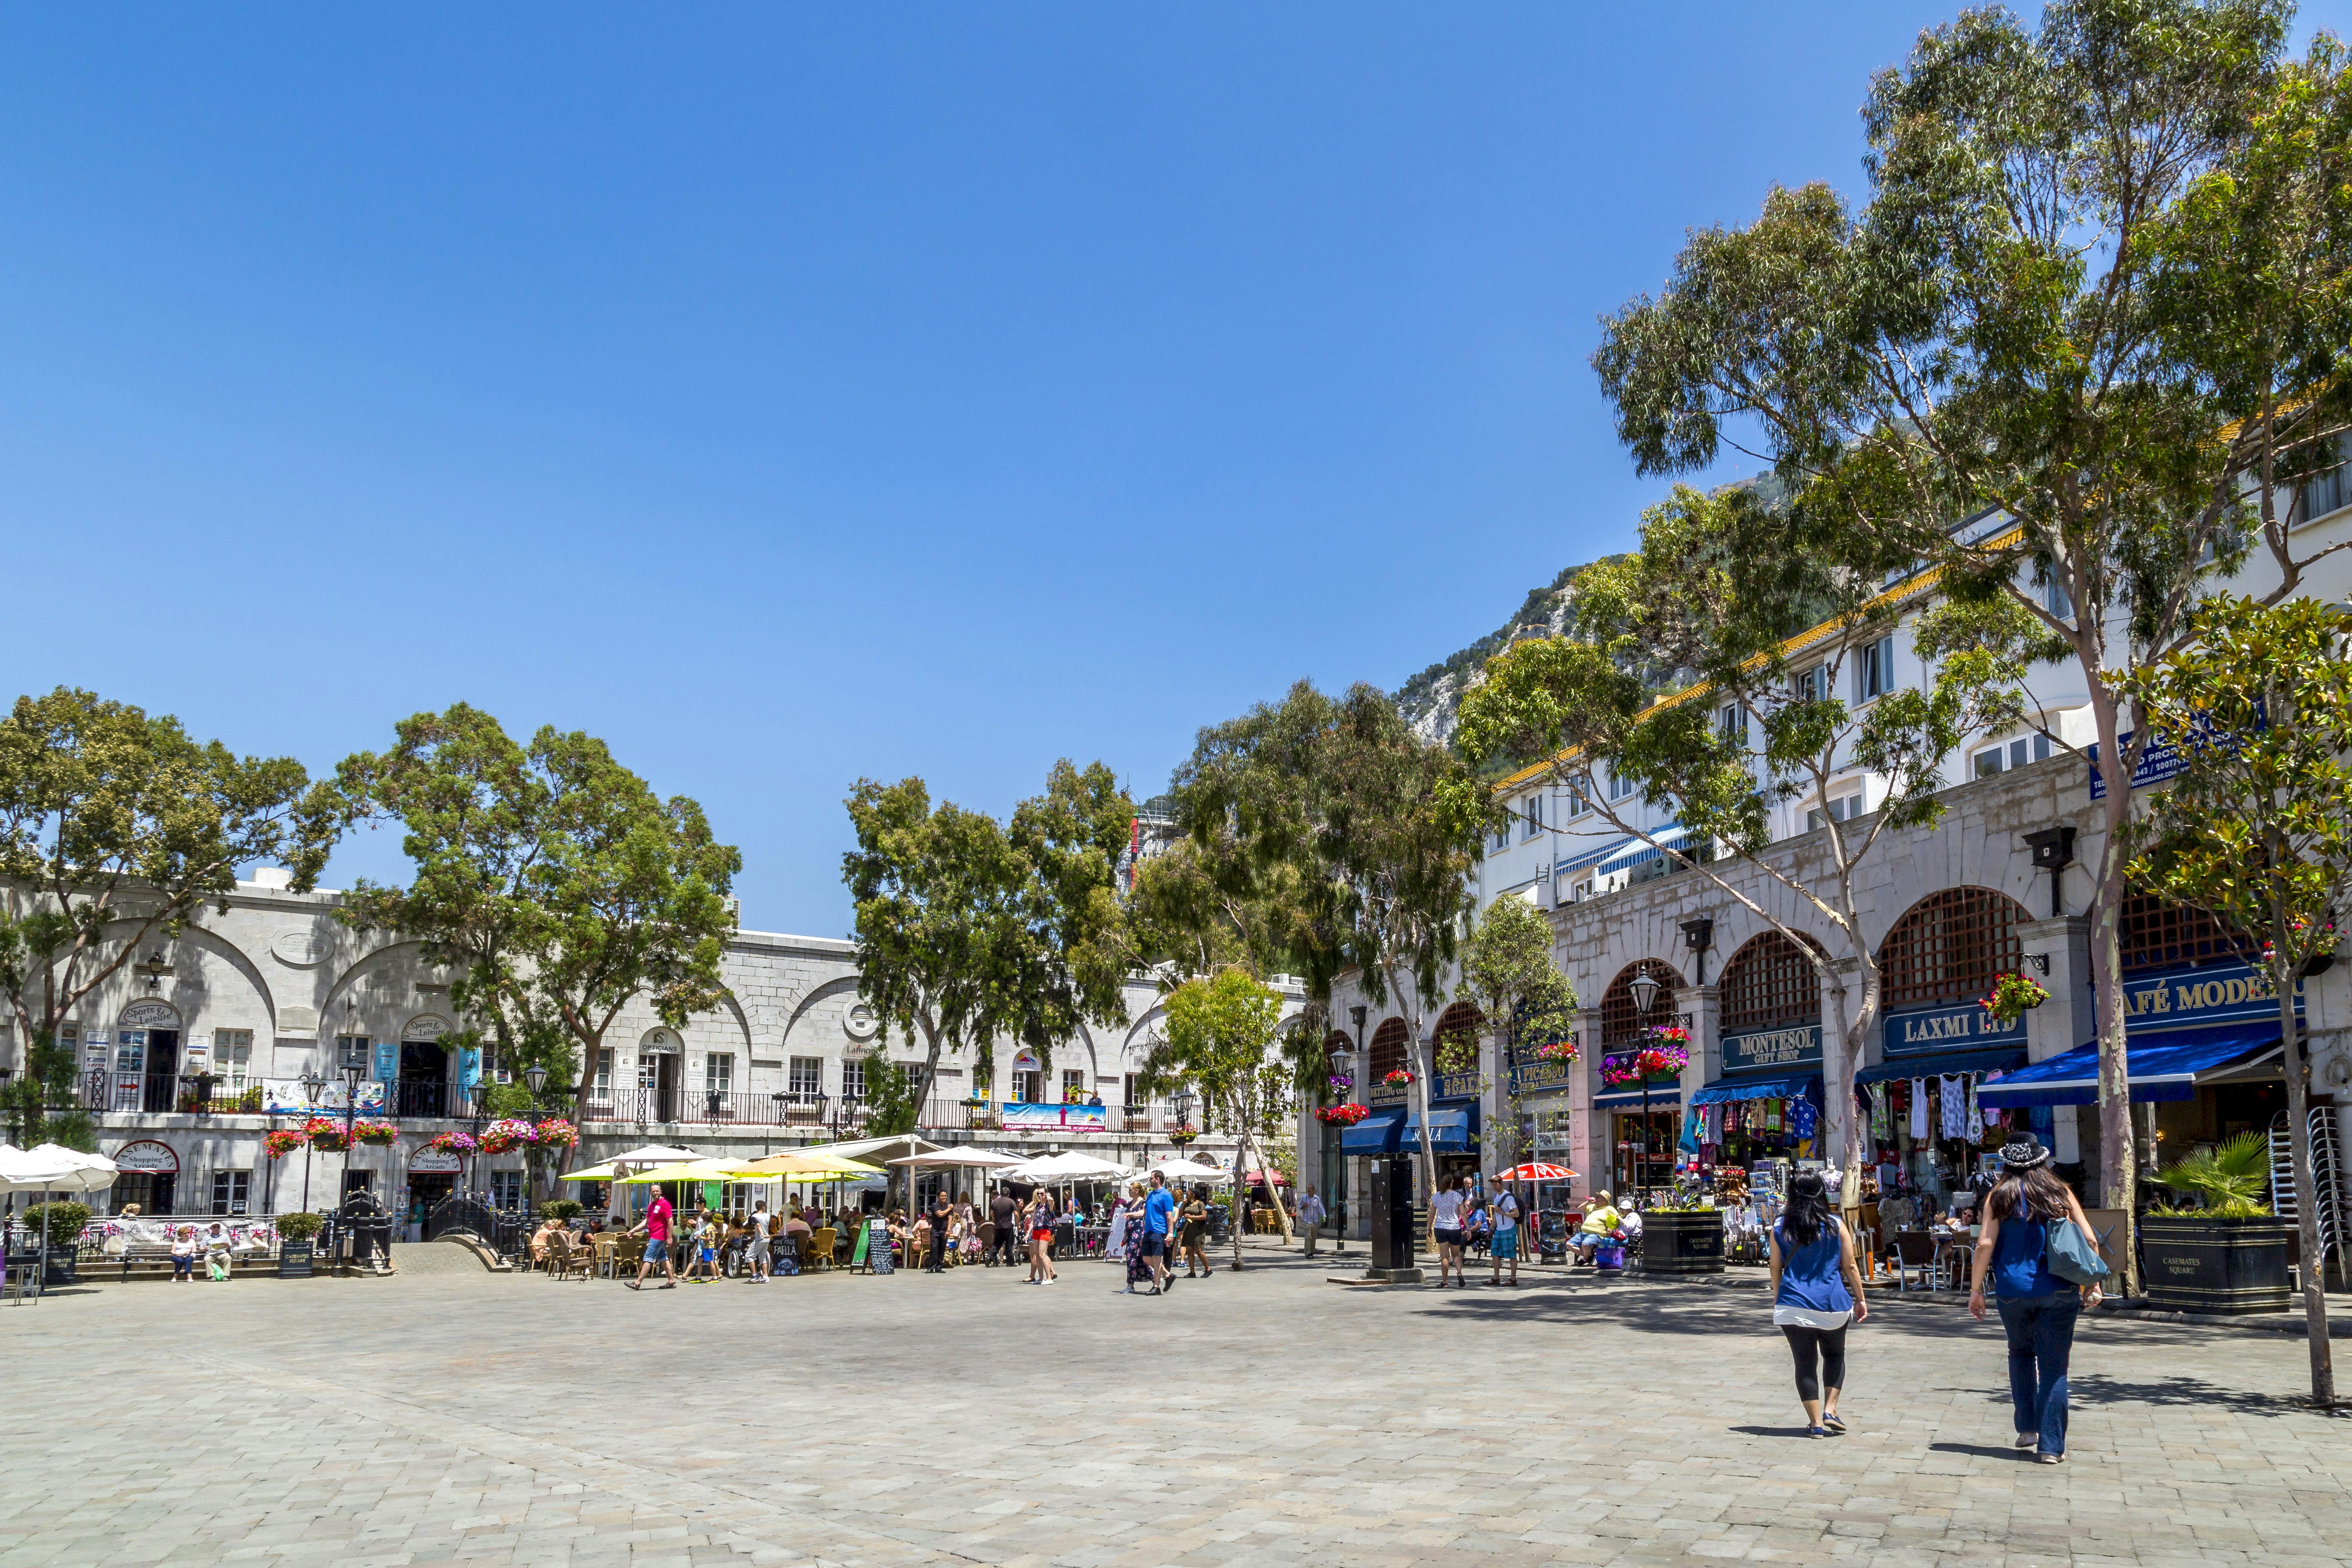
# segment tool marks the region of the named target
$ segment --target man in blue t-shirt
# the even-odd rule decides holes
[[[1155,1171],[1150,1177],[1151,1190],[1145,1203],[1145,1234],[1143,1250],[1151,1268],[1155,1283],[1150,1294],[1157,1295],[1172,1289],[1172,1279],[1165,1258],[1177,1203],[1167,1189],[1164,1175]]]

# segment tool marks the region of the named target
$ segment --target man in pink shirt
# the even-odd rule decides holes
[[[642,1289],[644,1279],[658,1259],[667,1279],[659,1289],[676,1288],[676,1275],[670,1245],[672,1206],[657,1186],[653,1189],[652,1199],[639,1229],[646,1237],[646,1247],[637,1279],[630,1283],[631,1289]]]

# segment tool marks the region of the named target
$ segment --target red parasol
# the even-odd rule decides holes
[[[1534,1181],[1540,1182],[1552,1182],[1572,1180],[1577,1173],[1564,1166],[1545,1163],[1528,1163],[1497,1173],[1496,1180],[1512,1182]]]

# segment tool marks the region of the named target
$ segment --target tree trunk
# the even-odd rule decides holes
[[[2129,1235],[2136,1223],[2137,1152],[2127,1078],[2126,1001],[2120,965],[2119,924],[2126,887],[2124,832],[2130,814],[2132,773],[2118,740],[2120,727],[2114,698],[2105,691],[2094,669],[2091,698],[2105,786],[2103,818],[2105,830],[2091,903],[2091,952],[2098,1037],[2098,1112],[2101,1162],[2100,1206],[2122,1210]],[[2137,1247],[2124,1247],[2124,1293],[2137,1294]]]
[[[2295,977],[2292,968],[2280,963],[2272,976],[2279,1004],[2288,1108],[2291,1168],[2296,1204],[2313,1400],[2322,1409],[2334,1405],[2335,1397],[2318,1219],[2320,1192],[2315,1180],[2308,1121],[2307,1063],[2294,1016]]]
[[[922,1028],[927,1041],[927,1055],[913,1100],[914,1124],[907,1131],[911,1138],[919,1127],[923,1106],[927,1103],[936,1075],[936,1065],[940,1053],[940,1041],[935,1026],[928,1017],[918,1013],[916,1021]],[[917,1168],[911,1165],[899,1168],[906,1181],[906,1200],[903,1205],[910,1225],[914,1215],[913,1200]],[[881,1038],[887,1047],[887,1035]]]
[[[1276,1214],[1283,1243],[1286,1247],[1291,1238],[1291,1231],[1272,1179],[1271,1168],[1257,1147],[1244,1117],[1237,1124],[1240,1155],[1255,1163],[1260,1173],[1265,1175]],[[1246,1215],[1246,1169],[1236,1171],[1236,1209],[1238,1214]],[[1238,1272],[1242,1267],[1239,1225],[1235,1226],[1234,1268]],[[1237,1166],[1243,1160],[1237,1157]]]

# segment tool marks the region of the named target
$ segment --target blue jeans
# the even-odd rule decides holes
[[[2068,1363],[2081,1303],[2078,1292],[2063,1288],[2047,1297],[1998,1298],[1996,1302],[2007,1337],[2015,1431],[2037,1434],[2037,1452],[2063,1455],[2065,1444]]]

